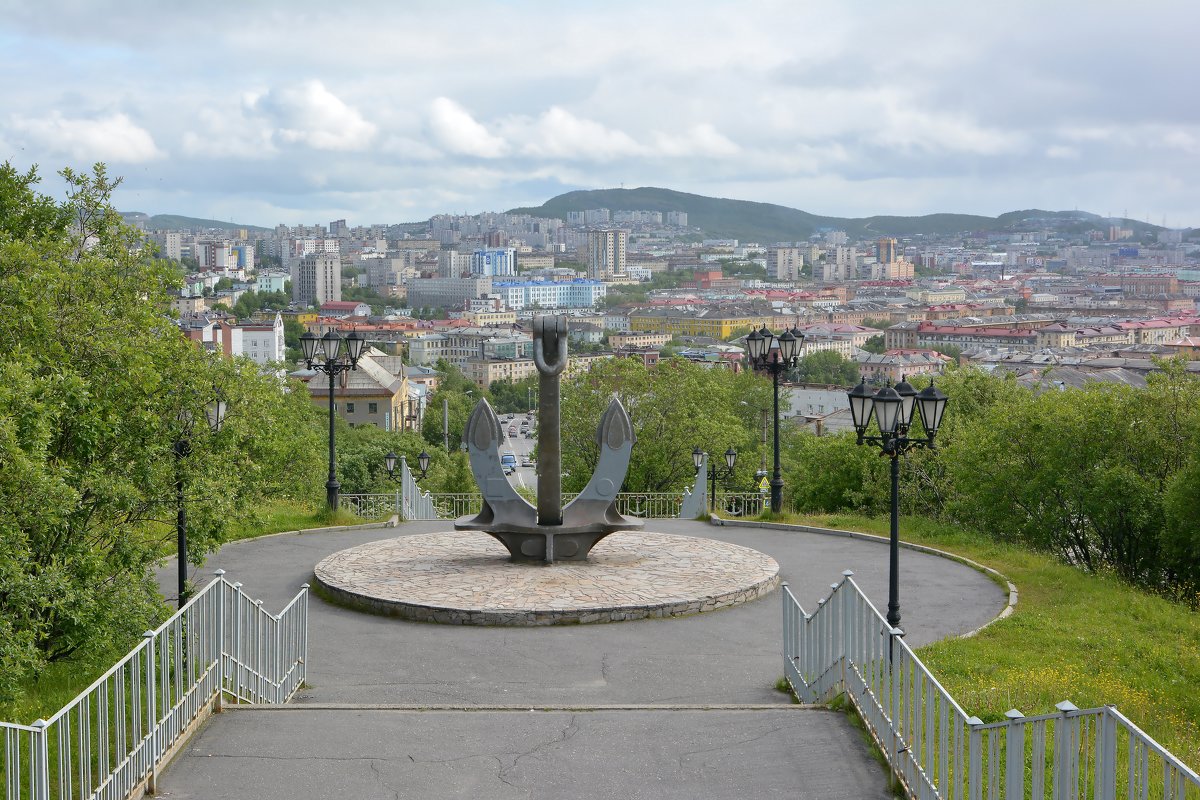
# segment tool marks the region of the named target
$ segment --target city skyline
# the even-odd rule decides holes
[[[351,225],[426,219],[437,213],[476,213],[536,204],[573,189],[660,186],[708,196],[769,202],[831,216],[954,212],[992,215],[1020,208],[1079,209],[1177,227],[1200,226],[1200,115],[1188,101],[1184,80],[1200,63],[1189,40],[1200,11],[1182,2],[1116,3],[1006,3],[1002,9],[929,2],[884,7],[873,3],[634,4],[570,7],[534,2],[497,5],[360,4],[335,14],[319,3],[248,7],[222,1],[194,8],[151,3],[23,4],[6,0],[1,35],[7,109],[0,117],[0,158],[22,169],[39,163],[47,192],[61,192],[54,171],[104,161],[125,180],[114,201],[125,210],[177,214],[262,225],[347,219]]]

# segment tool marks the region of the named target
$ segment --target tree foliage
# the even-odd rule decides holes
[[[1112,571],[1133,584],[1183,595],[1196,602],[1200,585],[1200,460],[1193,455],[1200,440],[1200,381],[1187,373],[1181,362],[1164,362],[1141,389],[1122,384],[1093,382],[1077,389],[1035,391],[1018,385],[1011,377],[992,376],[973,369],[954,370],[937,380],[950,399],[935,451],[915,450],[902,458],[901,503],[903,511],[934,516],[1057,555],[1067,562],[1091,571]],[[817,437],[802,433],[786,438],[787,490],[800,508],[813,511],[857,510],[880,514],[888,501],[886,462],[875,447],[858,447],[852,435]],[[926,381],[912,380],[918,391]]]
[[[183,480],[188,507],[191,560],[197,561],[220,542],[226,525],[252,512],[261,496],[319,491],[320,430],[304,389],[284,386],[246,361],[233,362],[202,352],[181,336],[168,314],[168,292],[177,286],[178,274],[170,262],[154,258],[136,231],[124,225],[108,199],[117,184],[99,164],[88,174],[62,171],[70,192],[61,204],[36,193],[36,173],[19,173],[6,163],[0,173],[0,448],[0,698],[44,661],[122,649],[165,612],[150,568],[172,549],[176,480]],[[204,421],[204,408],[219,389],[230,408],[224,427],[214,436]],[[177,458],[172,444],[187,438],[191,454]]]
[[[631,418],[637,439],[623,490],[638,492],[672,492],[694,483],[695,473],[691,455],[694,446],[708,451],[716,459],[730,446],[739,453],[737,472],[730,484],[749,488],[758,458],[757,429],[760,409],[770,406],[770,384],[756,375],[711,369],[677,358],[664,359],[651,368],[633,359],[616,358],[594,364],[590,370],[565,382],[562,393],[562,424],[564,491],[579,491],[594,472],[599,453],[595,432],[601,416],[613,394],[621,400]]]
[[[844,357],[838,352],[831,350],[819,350],[802,357],[793,373],[796,380],[801,383],[836,385],[850,386],[858,382],[859,372],[857,363]]]

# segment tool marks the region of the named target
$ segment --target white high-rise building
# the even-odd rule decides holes
[[[489,277],[504,276],[512,276],[516,274],[516,248],[502,248],[498,249],[476,249],[471,256],[470,268],[472,275]]]
[[[320,305],[327,302],[341,300],[341,260],[338,253],[312,252],[297,261],[292,269],[292,285],[293,301]]]

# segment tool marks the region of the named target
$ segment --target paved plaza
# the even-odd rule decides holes
[[[760,598],[778,585],[778,564],[757,550],[707,538],[637,531],[604,538],[584,561],[514,562],[500,542],[472,530],[395,537],[339,550],[317,564],[314,575],[322,591],[336,601],[353,607],[412,620],[454,624],[531,626],[536,625],[608,622],[687,615],[712,611]]]
[[[843,715],[795,707],[773,687],[780,676],[780,596],[776,590],[760,600],[690,617],[531,628],[440,625],[376,616],[311,599],[308,685],[286,709],[234,710],[215,717],[161,778],[159,790],[175,797],[691,797],[776,796],[837,798],[886,797],[886,777]],[[654,520],[646,526],[654,532],[699,537],[750,547],[778,561],[781,577],[810,611],[847,568],[880,609],[886,604],[887,547],[880,542],[792,531],[714,526],[690,521]],[[314,565],[336,552],[368,542],[450,530],[444,522],[408,523],[398,528],[283,535],[230,544],[210,559],[205,571],[220,569],[271,610],[278,610],[305,583],[312,583]],[[902,624],[913,646],[976,629],[1001,612],[1008,596],[999,586],[973,569],[937,556],[905,550],[901,552]],[[164,592],[171,584],[172,564],[162,570]]]

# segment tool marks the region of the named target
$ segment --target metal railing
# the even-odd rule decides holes
[[[1081,710],[1069,702],[1058,703],[1056,713],[1026,717],[1014,708],[1002,722],[986,723],[964,711],[904,642],[902,630],[891,628],[846,572],[813,614],[806,613],[787,586],[783,585],[783,653],[786,678],[798,697],[807,702],[826,702],[843,693],[859,714],[909,797],[925,800],[986,800],[1035,798],[1112,800],[1122,798],[1189,800],[1200,798],[1200,777],[1111,706]]]
[[[0,722],[0,780],[5,800],[72,800],[76,798],[123,799],[144,784],[153,792],[159,766],[196,720],[228,697],[241,702],[284,703],[304,682],[307,647],[308,585],[303,588],[277,616],[243,594],[240,583],[230,584],[218,570],[217,577],[155,631],[148,631],[136,647],[57,713],[30,726]]]
[[[342,494],[339,499],[343,506],[357,515],[369,519],[381,519],[398,513],[406,521],[421,520],[452,519],[480,512],[483,498],[477,493],[431,493],[416,489],[410,493],[374,494]],[[645,518],[678,518],[681,512],[682,495],[675,493],[619,493],[617,497],[618,512],[624,515]],[[727,499],[727,512],[738,516],[761,513],[762,501],[757,495],[730,495]],[[577,494],[563,493],[563,504],[575,498]]]
[[[644,518],[677,518],[681,513],[682,494],[668,493],[618,493],[616,500],[619,513],[629,516]],[[476,493],[436,493],[427,495],[437,516],[405,516],[404,519],[452,519],[466,515],[479,513],[482,507],[482,496]],[[565,504],[576,498],[577,493],[564,493],[561,501]]]
[[[719,489],[716,495],[715,508],[718,514],[725,514],[742,517],[747,516],[757,516],[763,513],[764,509],[769,508],[770,500],[768,495],[756,491],[748,492],[739,492],[725,491]]]
[[[399,512],[399,493],[375,493],[371,494],[340,494],[339,499],[340,506],[345,509],[364,519],[373,520],[385,519]]]

